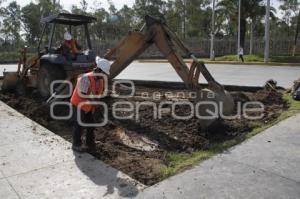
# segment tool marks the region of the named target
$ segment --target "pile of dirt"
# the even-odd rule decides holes
[[[144,106],[139,109],[139,119],[134,118],[125,120],[117,120],[109,114],[109,125],[96,129],[96,141],[97,147],[91,154],[108,164],[122,171],[137,180],[147,185],[153,185],[161,180],[161,168],[167,164],[165,156],[171,152],[190,153],[196,150],[206,148],[212,144],[221,142],[241,136],[250,131],[257,125],[272,121],[278,117],[283,110],[287,108],[287,105],[283,99],[281,93],[273,90],[261,90],[255,93],[245,92],[231,92],[236,104],[240,103],[243,104],[250,101],[260,101],[265,105],[264,118],[261,120],[253,122],[244,118],[232,120],[219,120],[206,131],[202,131],[199,119],[195,118],[187,120],[177,120],[167,114],[163,115],[163,119],[153,119],[153,107]],[[48,106],[41,106],[44,101],[33,92],[26,96],[20,97],[10,94],[0,94],[0,99],[15,109],[57,134],[71,141],[72,125],[72,121],[57,121],[51,118]],[[151,94],[159,92],[163,95],[170,90],[140,87],[138,86],[136,96],[140,96],[141,92],[146,91]],[[109,98],[105,100],[109,105],[109,113],[111,112],[111,104],[120,100],[130,102],[144,101],[139,97],[123,99]],[[182,107],[177,110],[181,115],[188,115],[190,110],[184,107]],[[67,108],[59,108],[58,112],[63,115],[68,113]],[[101,118],[101,110],[97,111],[97,119]],[[156,99],[152,101],[157,105],[162,99]],[[172,90],[172,92],[183,92],[180,90]]]
[[[257,92],[256,92],[254,96],[253,95],[252,100],[255,100],[261,102],[265,105],[284,105],[286,104],[283,98],[283,94],[282,93],[270,90],[270,91],[265,90],[261,90]]]

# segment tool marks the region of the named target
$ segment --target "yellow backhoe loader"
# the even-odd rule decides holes
[[[197,94],[196,102],[203,101],[206,106],[201,106],[201,113],[205,115],[210,115],[213,110],[217,107],[223,114],[228,115],[232,113],[234,108],[234,103],[230,94],[224,90],[224,87],[216,81],[207,69],[204,63],[199,61],[170,29],[165,23],[150,16],[145,16],[145,23],[140,31],[130,31],[127,36],[119,43],[105,54],[106,59],[114,60],[111,69],[109,79],[111,80],[119,74],[148,48],[152,45],[156,45],[157,48],[170,63],[187,87],[189,89]],[[47,97],[50,95],[50,85],[52,81],[59,79],[66,79],[76,81],[77,75],[91,69],[95,65],[94,60],[91,64],[91,60],[95,58],[95,54],[92,50],[87,27],[87,24],[93,22],[95,19],[91,17],[67,14],[62,13],[57,15],[49,17],[43,20],[45,24],[51,23],[53,31],[56,23],[65,24],[72,26],[84,25],[87,38],[87,42],[90,49],[86,55],[81,55],[80,59],[70,63],[65,61],[56,51],[51,48],[51,40],[49,43],[46,53],[39,52],[38,56],[26,63],[25,53],[23,51],[23,60],[19,68],[24,68],[16,73],[7,73],[4,78],[4,85],[8,87],[17,86],[12,84],[22,81],[26,83],[21,85],[26,85],[38,88],[42,96]],[[178,52],[179,48],[185,55],[193,60],[191,65],[187,66],[182,57]],[[208,88],[200,88],[199,79],[201,75],[208,81]],[[211,124],[213,120],[206,120],[204,126]]]

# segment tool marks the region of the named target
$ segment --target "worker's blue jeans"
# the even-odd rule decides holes
[[[73,119],[74,123],[73,128],[73,145],[76,146],[81,146],[82,144],[82,135],[84,130],[86,129],[86,145],[89,146],[94,146],[95,142],[95,140],[94,127],[84,127],[79,124],[79,119],[77,111],[77,107],[74,106],[74,115]],[[81,117],[81,121],[84,123],[89,124],[93,124],[94,122],[93,113],[91,112],[86,112],[82,110],[80,110]]]

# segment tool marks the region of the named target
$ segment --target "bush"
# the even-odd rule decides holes
[[[20,53],[18,52],[4,52],[0,53],[0,63],[14,62],[18,62],[19,61]],[[31,57],[34,54],[32,53],[27,53],[27,58]]]
[[[284,56],[271,56],[269,60],[270,62],[279,63],[300,63],[300,55],[294,56],[282,55]],[[264,62],[264,56],[262,55],[246,55],[244,56],[245,62]],[[216,61],[231,61],[233,62],[237,61],[237,55],[225,55],[227,56],[218,57],[217,56]]]

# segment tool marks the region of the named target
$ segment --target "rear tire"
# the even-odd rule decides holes
[[[46,64],[41,66],[39,71],[38,74],[37,84],[38,90],[40,94],[43,98],[47,98],[51,96],[51,94],[52,94],[50,90],[51,86],[51,83],[56,80],[64,80],[65,78],[65,72],[62,68],[62,67],[55,65]]]

